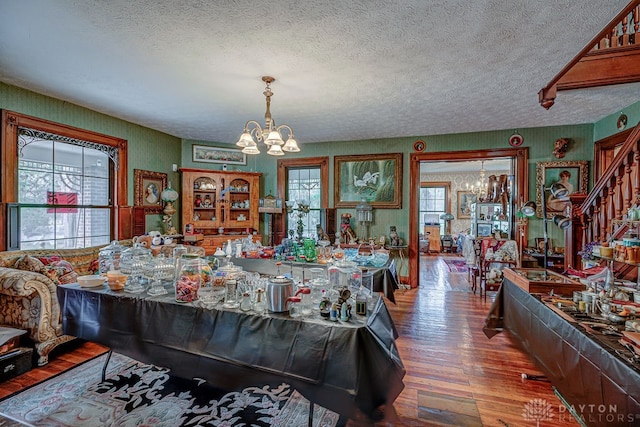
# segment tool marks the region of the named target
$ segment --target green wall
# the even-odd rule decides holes
[[[289,158],[302,157],[329,156],[329,189],[334,188],[334,179],[333,157],[337,155],[359,155],[365,153],[403,153],[403,182],[402,209],[374,209],[374,221],[370,228],[371,236],[388,235],[390,225],[396,225],[400,236],[408,240],[409,213],[409,156],[413,151],[413,144],[418,138],[426,141],[426,152],[435,152],[498,148],[509,148],[508,140],[515,130],[501,130],[497,131],[370,140],[315,143],[305,144],[301,137],[299,141],[302,152],[294,154],[286,154]],[[552,154],[555,140],[561,137],[571,139],[571,144],[563,160],[593,160],[593,125],[560,126],[540,128],[517,129],[524,139],[523,147],[529,147],[529,196],[535,201],[536,162],[558,160]],[[277,159],[266,154],[263,149],[263,153],[257,156],[248,156],[247,166],[238,166],[237,170],[252,170],[263,172],[261,196],[270,193],[275,194],[276,186],[276,169]],[[198,141],[184,140],[182,151],[183,159],[182,164],[187,167],[207,168],[207,164],[191,162],[191,148],[193,144],[214,145],[229,147],[229,145]],[[543,221],[534,217],[530,222],[531,245],[534,238],[543,236]],[[549,226],[549,236],[555,246],[563,246],[563,234],[556,226]],[[329,201],[330,206],[334,206],[334,194],[330,190]],[[340,209],[338,213],[349,212],[355,214],[354,209]],[[221,165],[210,165],[210,169],[221,169]],[[352,222],[355,229],[359,229],[358,225]]]
[[[640,101],[639,101],[623,109],[603,118],[595,123],[594,128],[594,141],[598,141],[609,136],[620,132],[617,126],[617,122],[620,115],[624,113],[628,119],[626,129],[632,128],[633,127],[640,122]]]
[[[5,84],[0,82],[0,108],[108,135],[128,140],[128,159],[129,163],[128,180],[128,203],[133,206],[134,198],[134,169],[140,169],[158,172],[167,173],[168,179],[174,188],[179,188],[180,182],[180,175],[172,171],[172,164],[180,164],[181,156],[181,140],[173,136],[141,126],[64,101]],[[160,230],[162,225],[161,220],[161,215],[148,215],[147,220],[147,230]],[[174,223],[180,222],[177,213],[174,217]],[[179,210],[179,204],[175,207]]]
[[[198,144],[225,147],[235,147],[231,144],[178,139],[170,135],[134,124],[63,101],[12,86],[0,82],[0,108],[9,110],[129,140],[129,203],[133,205],[133,168],[167,173],[175,189],[180,189],[180,174],[172,171],[172,163],[182,167],[220,170],[223,165],[192,162],[192,144]],[[372,235],[388,234],[389,226],[396,225],[401,237],[408,239],[409,212],[409,155],[413,150],[413,144],[418,138],[426,141],[426,152],[437,152],[509,147],[508,140],[515,129],[443,135],[423,135],[411,137],[354,141],[346,141],[304,144],[304,137],[300,137],[301,153],[286,155],[292,157],[329,156],[329,188],[333,188],[333,156],[369,153],[403,153],[403,184],[402,209],[374,209],[374,222],[370,229]],[[557,161],[588,160],[591,168],[593,157],[593,142],[617,132],[616,122],[620,112],[616,112],[593,124],[517,129],[524,138],[523,146],[529,148],[529,196],[534,200],[536,189],[536,163],[543,161]],[[262,154],[248,157],[247,166],[228,165],[230,170],[254,171],[262,172],[261,195],[276,194],[276,158],[267,155],[264,149]],[[556,159],[552,154],[554,141],[561,137],[572,140],[564,159]],[[640,121],[640,101],[622,110],[629,118],[628,127]],[[534,217],[530,222],[530,238],[542,236],[542,221]],[[562,233],[554,226],[549,226],[549,233],[554,245],[559,245],[562,240]],[[151,230],[160,228],[160,216],[150,216],[146,229]],[[333,194],[330,190],[330,206],[334,205]],[[594,181],[590,169],[589,189]],[[340,213],[354,210],[344,208]]]

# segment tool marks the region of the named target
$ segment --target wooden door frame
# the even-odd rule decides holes
[[[419,197],[412,197],[418,194],[421,183],[420,174],[420,163],[424,161],[448,161],[457,162],[471,160],[479,160],[501,158],[510,158],[515,159],[514,184],[517,194],[512,195],[512,201],[529,200],[528,161],[528,147],[514,148],[458,151],[426,153],[411,153],[410,159],[409,225],[409,282],[412,288],[419,286],[419,223],[416,219],[419,211]]]
[[[295,158],[289,159],[279,159],[277,163],[277,197],[281,199],[284,204],[287,184],[287,168],[320,167],[321,179],[323,186],[321,192],[321,208],[328,208],[329,198],[329,156],[323,156],[321,157]],[[283,214],[279,215],[275,222],[274,239],[274,243],[279,242],[285,237],[287,237],[286,230],[286,211],[283,211]]]

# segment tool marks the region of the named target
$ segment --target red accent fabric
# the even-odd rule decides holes
[[[47,203],[54,205],[78,205],[78,194],[74,192],[53,192],[47,191]],[[47,209],[47,213],[77,213],[78,209],[66,207],[67,208],[51,208]]]

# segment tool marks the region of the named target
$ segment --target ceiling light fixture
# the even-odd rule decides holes
[[[487,195],[487,182],[485,177],[486,175],[486,171],[484,168],[484,161],[481,161],[481,168],[479,172],[479,180],[475,184],[469,185],[469,183],[466,183],[467,192],[468,191],[476,195],[479,202],[483,201]]]
[[[270,108],[271,97],[273,93],[270,88],[270,84],[275,81],[275,78],[270,76],[263,76],[262,81],[266,83],[266,87],[263,93],[266,98],[265,124],[264,129],[256,120],[250,120],[246,122],[244,130],[236,145],[242,148],[242,152],[246,154],[259,154],[260,152],[257,143],[262,142],[269,148],[267,154],[275,156],[282,156],[287,152],[300,152],[297,142],[294,138],[293,130],[288,125],[283,124],[276,127],[275,122],[271,117]],[[282,135],[282,131],[286,131],[288,135],[286,143],[284,141]]]

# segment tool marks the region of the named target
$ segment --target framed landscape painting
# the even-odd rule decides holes
[[[457,219],[471,219],[471,205],[477,201],[477,195],[472,192],[468,191],[457,191]]]
[[[192,145],[192,158],[193,162],[215,163],[224,164],[246,165],[246,154],[237,149],[223,148],[210,146],[196,145]]]
[[[400,209],[402,204],[402,153],[385,154],[334,156],[334,204],[336,208],[354,207],[365,200],[374,208],[387,208]]]

